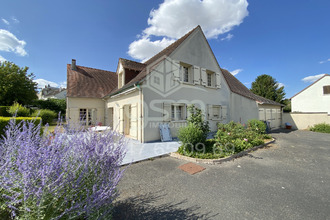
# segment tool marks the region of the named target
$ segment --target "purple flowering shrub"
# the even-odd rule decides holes
[[[59,124],[53,133],[45,131],[40,135],[41,124],[36,127],[33,123],[23,121],[16,126],[13,119],[9,124],[4,135],[0,141],[0,168],[1,172],[0,181],[0,213],[5,209],[11,213],[12,218],[33,219],[82,219],[86,218],[91,219],[110,218],[112,209],[111,204],[118,195],[116,187],[123,174],[120,165],[125,155],[126,147],[125,138],[113,131],[98,133],[90,131],[70,130],[62,131]]]

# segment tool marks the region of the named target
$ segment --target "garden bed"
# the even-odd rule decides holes
[[[275,142],[275,139],[273,138],[271,139],[265,139],[264,141],[265,143],[261,145],[250,148],[235,154],[228,156],[216,159],[205,159],[190,157],[182,155],[177,152],[172,152],[170,155],[170,156],[175,158],[184,160],[192,162],[210,164],[220,164],[224,162],[230,161],[248,154],[249,152],[254,151],[260,148],[263,148],[270,144]]]

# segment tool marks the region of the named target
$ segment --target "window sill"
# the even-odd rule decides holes
[[[170,122],[175,123],[179,123],[188,122],[185,120],[172,120]]]
[[[191,82],[186,82],[182,81],[182,84],[191,85],[195,85]]]

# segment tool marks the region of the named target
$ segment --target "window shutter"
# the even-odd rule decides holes
[[[221,106],[222,119],[227,119],[227,106]]]
[[[206,86],[207,84],[207,76],[206,69],[205,68],[201,68],[201,75],[202,81],[202,85]]]
[[[220,73],[215,73],[216,79],[216,88],[221,88],[221,82]]]
[[[180,71],[181,73],[180,68],[181,70],[180,62],[176,60],[173,60],[173,63],[172,68],[174,80],[179,81],[180,81]]]
[[[200,67],[196,66],[191,67],[193,68],[193,82],[195,85],[199,85],[200,83]]]
[[[121,133],[124,133],[124,108],[122,107],[120,107],[119,112],[120,113],[119,120],[119,129]]]
[[[136,103],[131,105],[131,113],[130,117],[131,123],[130,135],[136,138],[137,138],[138,128],[138,104]]]
[[[171,104],[169,103],[163,103],[163,121],[171,121]]]
[[[209,104],[208,105],[208,118],[209,120],[213,119],[213,106]]]

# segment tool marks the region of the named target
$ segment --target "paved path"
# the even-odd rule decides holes
[[[171,142],[167,142],[145,143],[139,143],[141,142],[135,140],[129,139],[128,142],[127,148],[127,152],[125,157],[123,160],[122,165],[128,164],[139,161],[144,160],[151,158],[157,157],[177,151],[180,145],[179,143],[175,141]]]
[[[207,169],[194,175],[183,172],[177,167],[188,162],[169,157],[159,158],[152,161],[145,161],[131,165],[125,172],[124,176],[118,187],[121,194],[115,206],[114,219],[330,219],[330,135],[303,131],[295,131],[287,134],[281,133],[272,135],[277,139],[276,145],[253,152],[246,156],[233,161],[217,165],[200,164]]]

